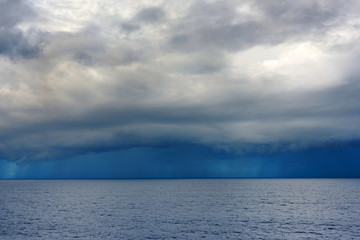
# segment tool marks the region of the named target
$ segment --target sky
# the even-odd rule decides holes
[[[213,177],[360,177],[360,67],[360,2],[355,0],[323,0],[227,1],[202,0],[178,1],[52,0],[0,0],[0,178],[190,178]]]

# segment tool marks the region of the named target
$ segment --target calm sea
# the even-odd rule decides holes
[[[4,180],[0,181],[0,240],[43,239],[186,239],[348,239],[360,239],[360,179],[210,179],[202,180]]]

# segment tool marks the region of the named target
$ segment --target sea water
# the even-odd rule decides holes
[[[340,239],[360,239],[360,179],[202,179],[190,180],[0,180],[0,240],[43,239],[178,239]]]

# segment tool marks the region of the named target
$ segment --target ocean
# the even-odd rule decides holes
[[[0,180],[0,240],[39,239],[141,239],[194,239],[293,239],[360,239],[360,179],[188,179],[184,180]]]

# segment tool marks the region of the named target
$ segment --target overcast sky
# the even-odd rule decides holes
[[[100,154],[124,149],[149,148],[160,149],[185,145],[193,145],[231,154],[264,153],[303,151],[314,148],[358,143],[360,136],[360,1],[291,1],[164,1],[62,0],[0,0],[0,158],[20,163],[32,161],[61,159],[96,153]]]

